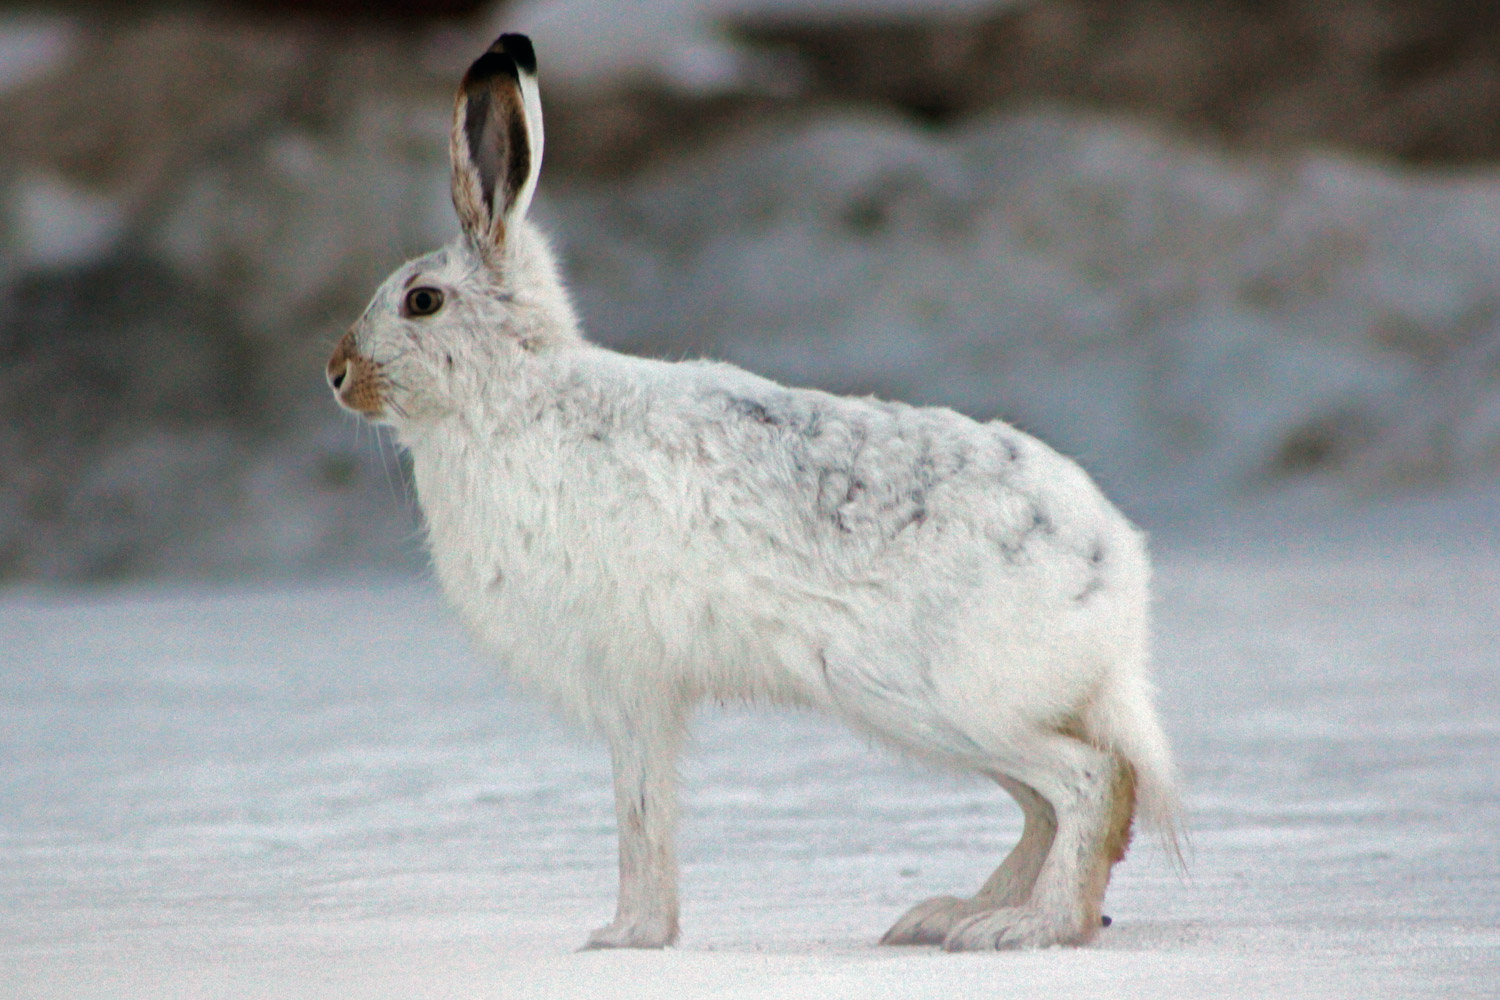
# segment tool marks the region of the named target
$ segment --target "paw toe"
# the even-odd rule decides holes
[[[945,951],[973,951],[1036,949],[1064,945],[1084,944],[1088,937],[1066,922],[1055,920],[1024,907],[999,909],[977,914],[957,922],[942,942]]]
[[[972,901],[950,896],[942,896],[926,900],[913,907],[896,922],[881,939],[882,945],[935,945],[943,942],[955,924],[976,912],[976,906]]]
[[[593,931],[581,951],[620,948],[660,949],[672,944],[678,935],[675,921],[657,920],[626,922],[617,921]]]

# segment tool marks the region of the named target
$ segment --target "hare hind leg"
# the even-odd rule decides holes
[[[914,906],[894,924],[881,940],[881,944],[898,945],[942,944],[955,925],[972,916],[1001,908],[1019,906],[1027,901],[1056,833],[1056,817],[1050,804],[1026,784],[996,773],[995,779],[1021,807],[1025,819],[1021,839],[973,898],[947,896],[933,897]]]
[[[1003,889],[1006,879],[997,871],[993,901],[975,897],[986,909],[957,920],[943,940],[944,948],[951,951],[1033,948],[1087,943],[1100,928],[1103,898],[1113,864],[1125,854],[1134,804],[1134,778],[1128,766],[1113,755],[1072,736],[1051,732],[1037,735],[1002,761],[1006,777],[1031,789],[1051,807],[1057,828],[1026,899],[1017,901]]]

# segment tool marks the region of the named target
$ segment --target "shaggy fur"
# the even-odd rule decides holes
[[[676,939],[675,769],[689,709],[698,700],[743,698],[821,708],[909,754],[992,776],[1025,811],[1022,841],[974,897],[927,900],[890,929],[884,941],[985,949],[1084,943],[1097,932],[1110,867],[1123,856],[1135,807],[1170,837],[1174,804],[1172,762],[1152,708],[1147,671],[1149,566],[1143,539],[1075,464],[1014,428],[949,412],[783,387],[723,363],[664,363],[620,355],[584,342],[546,242],[525,216],[541,162],[541,122],[529,42],[504,35],[466,76],[457,96],[452,144],[453,195],[464,236],[394,272],[338,347],[328,371],[340,403],[392,427],[411,456],[437,578],[464,621],[513,677],[604,737],[612,752],[620,844],[617,918],[588,939],[590,946],[660,947]],[[413,315],[413,290],[437,290],[443,305],[431,314]]]

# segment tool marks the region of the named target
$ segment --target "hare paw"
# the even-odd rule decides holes
[[[884,945],[929,945],[942,944],[953,927],[961,921],[981,911],[983,907],[972,900],[949,896],[940,896],[928,899],[913,906],[882,937],[880,943]]]
[[[1002,908],[976,914],[960,920],[952,928],[942,942],[944,950],[952,952],[965,951],[1037,949],[1061,945],[1081,945],[1093,936],[1098,927],[1078,928],[1073,922],[1042,913],[1032,908],[1023,906]]]
[[[591,950],[615,948],[662,948],[675,942],[678,935],[677,922],[673,919],[662,917],[628,920],[617,920],[594,931],[581,950]]]

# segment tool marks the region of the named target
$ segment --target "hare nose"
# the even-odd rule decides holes
[[[333,354],[328,362],[326,371],[328,382],[335,392],[340,390],[347,376],[355,353],[352,333],[346,333],[338,343]]]

